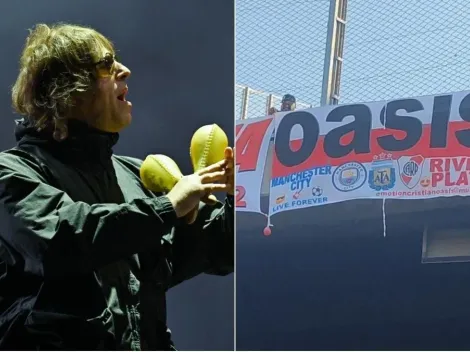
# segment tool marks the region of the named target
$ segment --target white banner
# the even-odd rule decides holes
[[[272,117],[264,117],[266,118],[243,120],[237,121],[236,130],[236,211],[261,212],[260,207],[260,198],[261,188],[269,144],[273,132],[274,124]]]
[[[323,107],[279,114],[275,118],[276,135],[270,189],[270,215],[283,211],[356,199],[418,199],[445,196],[470,196],[470,91],[446,94],[379,102]]]

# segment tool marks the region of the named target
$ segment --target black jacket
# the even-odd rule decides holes
[[[155,195],[144,188],[139,177],[140,160],[111,154],[119,135],[99,132],[78,123],[71,124],[68,139],[59,143],[21,123],[17,128],[18,147],[0,153],[0,269],[0,311],[0,349],[21,350],[122,350],[167,350],[173,348],[170,333],[166,326],[166,311],[165,294],[170,287],[204,272],[223,276],[233,272],[234,252],[233,223],[234,219],[233,196],[214,206],[202,205],[197,221],[190,226],[177,218],[170,202],[164,195]]]

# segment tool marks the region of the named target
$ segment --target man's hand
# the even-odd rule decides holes
[[[210,193],[219,191],[226,192],[231,191],[233,195],[233,180],[231,185],[226,183],[228,178],[227,173],[227,165],[231,163],[225,159],[220,162],[202,169],[195,173],[184,177],[179,181],[167,195],[168,198],[172,204],[178,218],[185,216],[199,205],[200,200],[205,197]],[[233,151],[232,153],[232,169],[233,171]]]
[[[272,108],[269,108],[268,114],[271,115],[273,115],[277,112],[279,111],[274,107],[270,107]]]
[[[234,193],[235,186],[234,173],[235,175],[234,168],[234,161],[235,149],[229,147],[225,149],[225,163],[226,161],[225,168],[226,176],[225,183],[227,186],[227,194],[232,195],[233,197]]]

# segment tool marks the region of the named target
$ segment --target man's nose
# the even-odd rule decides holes
[[[130,77],[131,73],[130,69],[125,66],[121,64],[119,64],[119,66],[117,74],[117,78],[120,80],[124,80]]]

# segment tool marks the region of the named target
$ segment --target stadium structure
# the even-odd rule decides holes
[[[263,236],[262,230],[266,225],[266,218],[260,214],[237,211],[237,349],[286,350],[314,349],[319,350],[470,350],[468,318],[470,314],[469,296],[470,292],[470,236],[469,197],[448,197],[417,200],[387,200],[383,209],[383,200],[353,200],[284,212],[274,215],[271,236]],[[339,38],[344,32],[345,1],[332,1],[330,16],[323,88],[322,105],[340,104],[339,86],[342,58]],[[267,213],[269,190],[269,170],[273,149],[272,142],[268,154],[263,184],[260,196],[263,212]],[[241,117],[253,115],[245,109]],[[387,220],[384,225],[384,208]]]

